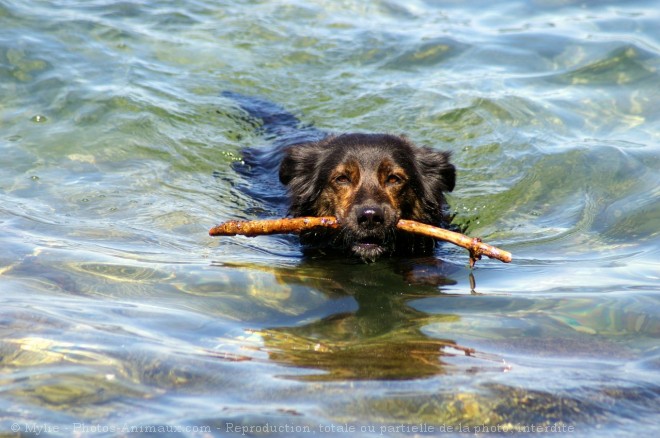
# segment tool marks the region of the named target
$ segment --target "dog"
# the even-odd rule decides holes
[[[279,159],[279,180],[287,189],[290,200],[288,212],[291,216],[335,216],[341,224],[340,229],[320,228],[304,231],[300,235],[300,243],[307,248],[326,253],[332,251],[354,256],[366,262],[372,262],[383,256],[426,256],[434,252],[435,239],[399,231],[395,226],[400,219],[409,219],[428,224],[446,226],[449,221],[445,194],[455,189],[456,169],[450,161],[450,152],[417,146],[403,136],[388,134],[349,133],[337,135],[324,133],[308,126],[301,126],[297,118],[276,105],[260,99],[227,92],[225,96],[235,99],[251,117],[260,121],[262,132],[275,140],[275,155]],[[275,156],[254,150],[244,152],[246,166],[259,165],[259,157],[269,156],[270,167]],[[306,137],[312,140],[301,141]]]
[[[446,202],[444,193],[453,191],[456,175],[455,166],[450,163],[450,153],[416,146],[404,137],[387,134],[372,134],[352,133],[329,136],[319,141],[291,146],[287,149],[279,169],[279,180],[288,188],[291,198],[289,213],[293,216],[335,216],[343,226],[337,231],[325,229],[302,232],[300,238],[303,245],[335,248],[354,255],[366,261],[373,261],[384,255],[429,255],[436,245],[432,238],[416,236],[396,230],[398,219],[409,219],[433,225],[442,224],[446,219]]]

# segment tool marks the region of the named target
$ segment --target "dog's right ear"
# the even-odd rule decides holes
[[[301,157],[297,154],[295,150],[297,146],[292,147],[288,147],[285,151],[285,155],[281,162],[279,169],[279,180],[283,185],[288,186],[294,177],[299,173]]]
[[[332,134],[320,140],[311,142],[295,144],[286,148],[284,157],[280,165],[279,176],[281,183],[293,189],[292,185],[298,185],[300,178],[311,184],[318,180],[318,174],[322,163],[327,155],[329,150],[328,144],[335,138]]]
[[[295,180],[300,178],[307,179],[311,179],[318,159],[318,154],[314,143],[305,143],[288,147],[285,151],[284,157],[280,165],[279,172],[279,178],[281,183],[288,186]]]
[[[326,145],[324,140],[317,142],[305,143],[292,146],[285,150],[285,155],[281,163],[279,171],[279,178],[282,184],[286,185],[291,196],[291,201],[290,212],[295,215],[311,214],[313,204],[319,195],[322,189],[322,185],[319,185],[319,175],[327,150],[324,146]]]

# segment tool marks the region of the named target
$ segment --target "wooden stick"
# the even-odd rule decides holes
[[[212,228],[209,232],[209,236],[224,236],[243,235],[251,237],[261,235],[295,233],[299,233],[304,230],[319,227],[339,228],[339,221],[334,217],[298,217],[292,218],[269,219],[248,221],[233,220],[220,224]]]
[[[491,245],[482,242],[480,238],[474,238],[455,232],[430,225],[410,220],[401,219],[397,224],[397,228],[401,230],[434,238],[452,243],[456,245],[467,249],[470,254],[470,266],[473,267],[476,261],[481,259],[482,255],[499,260],[506,263],[512,261],[512,254]]]
[[[245,221],[232,220],[213,227],[208,233],[212,236],[226,236],[241,235],[250,236],[291,233],[298,233],[304,230],[319,227],[339,228],[342,224],[334,217],[297,217],[295,218],[288,218]],[[410,220],[401,219],[397,224],[397,228],[404,231],[446,241],[467,249],[470,254],[470,266],[473,267],[476,261],[484,255],[508,263],[513,259],[511,253],[482,242],[480,238],[472,238],[459,233],[430,225]]]

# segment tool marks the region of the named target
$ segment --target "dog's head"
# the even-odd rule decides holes
[[[413,254],[430,252],[434,243],[428,239],[400,235],[395,226],[399,219],[409,219],[436,225],[442,220],[445,201],[443,193],[453,190],[455,182],[455,168],[449,161],[449,153],[415,146],[403,137],[380,134],[345,134],[338,136],[332,136],[318,142],[295,145],[288,149],[280,167],[280,181],[289,188],[292,199],[290,213],[295,216],[336,216],[343,225],[339,232],[311,232],[300,236],[303,243],[319,244],[326,243],[346,249],[365,260],[373,260],[383,254],[396,252]]]

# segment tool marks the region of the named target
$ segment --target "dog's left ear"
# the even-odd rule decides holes
[[[420,167],[420,172],[423,177],[424,185],[428,187],[432,193],[443,192],[450,192],[454,189],[456,180],[456,170],[454,165],[450,163],[451,152],[445,151],[438,151],[425,147],[420,147],[417,153],[418,162]]]

